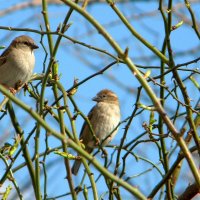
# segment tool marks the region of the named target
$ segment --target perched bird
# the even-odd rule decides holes
[[[91,110],[88,115],[88,118],[92,127],[93,131],[95,135],[98,139],[100,144],[103,146],[107,145],[114,137],[116,135],[117,131],[117,125],[119,124],[120,120],[120,110],[119,103],[117,95],[113,92],[107,89],[105,89],[101,91],[91,100],[98,102],[97,103]],[[85,148],[85,152],[91,153],[95,147],[98,147],[97,141],[94,139],[87,123],[85,122],[83,125],[80,135],[80,141],[84,144]],[[81,160],[76,160],[72,168],[72,172],[75,176],[77,174],[81,164]]]
[[[21,36],[17,37],[11,42],[11,43],[8,48],[4,51],[0,57],[0,84],[4,85],[7,88],[12,92],[14,93],[19,89],[26,83],[28,82],[32,74],[33,69],[35,64],[35,58],[33,50],[38,48],[39,47],[35,44],[33,39],[28,36],[24,35]]]

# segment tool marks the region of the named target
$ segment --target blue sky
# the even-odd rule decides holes
[[[134,108],[135,99],[137,94],[137,89],[140,85],[134,76],[124,64],[116,64],[102,75],[95,77],[79,87],[77,92],[74,97],[77,104],[83,113],[86,115],[94,104],[91,100],[100,89],[108,88],[114,91],[118,94],[121,105],[122,120],[131,115]],[[60,80],[66,90],[72,86],[74,78],[78,78],[80,81],[111,63],[113,59],[106,55],[92,50],[72,42],[63,38],[56,57],[59,65]],[[86,8],[106,29],[119,44],[124,49],[129,46],[129,54],[135,64],[147,66],[160,66],[160,60],[148,49],[130,33],[107,4],[101,3]],[[157,2],[153,1],[148,3],[143,2],[124,4],[117,4],[125,16],[129,17],[132,25],[146,40],[159,49],[161,49],[164,36],[164,28],[161,16],[159,13]],[[163,169],[160,164],[158,152],[156,145],[151,143],[142,143],[134,149],[133,153],[142,158],[137,162],[132,155],[127,161],[127,172],[128,176],[133,176],[130,182],[141,190],[146,196],[161,178],[161,177],[153,166],[142,160],[144,158],[156,163],[163,173]],[[186,62],[194,59],[199,56],[200,49],[199,40],[190,26],[185,23],[180,28],[172,32],[171,37],[172,48],[176,64]],[[74,12],[69,21],[72,24],[66,33],[66,35],[85,43],[105,50],[117,56],[116,54],[101,35],[81,16]],[[40,26],[45,29],[40,5],[39,7],[28,8],[11,13],[0,18],[0,26],[19,27],[35,29],[40,30]],[[68,191],[65,176],[63,160],[53,153],[48,156],[47,160],[49,184],[48,185],[48,193],[50,197],[60,195]],[[1,29],[0,40],[1,45],[8,46],[11,40],[15,37],[22,34],[30,35],[40,47],[35,53],[36,58],[35,73],[42,73],[45,54],[40,42],[40,35],[35,33],[7,31]],[[149,111],[144,111],[132,121],[125,144],[134,139],[144,131],[142,126],[143,122],[148,122],[149,118]],[[58,26],[63,20],[68,9],[65,5],[59,6],[49,6],[50,26],[52,31],[56,30]],[[7,141],[11,142],[15,131],[11,128],[9,116],[5,116],[2,120],[0,130],[2,143]],[[29,115],[16,106],[15,108],[19,121],[25,132],[26,137],[35,123]],[[21,187],[26,183],[24,176],[28,177],[27,169],[24,168],[15,174],[16,179]],[[190,81],[186,81],[187,86],[192,89],[188,91],[193,100],[193,105],[197,102],[199,93]],[[28,95],[24,96],[23,92],[17,95],[21,100],[36,109],[35,101],[31,99]],[[174,115],[175,104],[173,99],[169,98],[166,103],[167,105],[166,109],[170,116]],[[117,135],[111,144],[119,144],[124,131],[125,124],[122,124]],[[141,104],[152,105],[144,90],[142,90]],[[5,4],[0,3],[0,10],[7,8],[12,5],[24,2],[16,0]],[[45,97],[50,103],[54,101],[52,90],[48,87]],[[61,143],[52,136],[49,140],[49,144],[51,148],[55,147]],[[192,175],[189,173],[187,177],[181,176],[186,179],[176,191],[181,191],[188,185],[187,178]],[[102,176],[98,184],[99,188],[99,195],[104,194],[105,188],[100,186],[105,183]],[[76,119],[77,133],[81,129],[83,121],[80,116]],[[170,152],[176,143],[169,138],[167,140],[167,147]],[[41,153],[45,148],[44,139],[45,131],[41,132]],[[51,117],[47,117],[47,120],[51,126],[58,130],[58,125],[53,121]],[[166,81],[169,87],[173,87],[171,74],[166,77]],[[34,138],[32,138],[28,145],[32,154],[34,149]],[[153,69],[150,76],[155,76],[160,74],[160,69]],[[187,66],[189,70],[199,68],[199,63]],[[182,127],[184,116],[175,124],[178,128]],[[181,21],[174,13],[173,22],[174,25]],[[159,87],[150,83],[156,93],[159,94]],[[126,192],[122,191],[124,198],[129,199],[132,197]],[[75,183],[79,183],[83,170],[82,168],[79,177],[75,178]],[[195,4],[193,8],[198,16],[199,5]],[[16,162],[15,167],[24,160],[20,156]],[[181,77],[189,76],[189,72],[180,72]],[[46,48],[48,48],[46,35],[43,40]],[[182,12],[188,16],[187,10],[183,8]],[[49,54],[45,64],[47,68],[49,60]],[[140,17],[147,12],[152,15]],[[31,194],[32,189],[30,186],[27,195]],[[113,153],[112,148],[107,148],[108,152]],[[66,126],[69,126],[69,121],[66,117]],[[197,49],[196,51],[189,53],[190,49]],[[139,174],[149,170],[144,176]],[[0,161],[0,168],[5,167]],[[55,42],[58,36],[53,36]],[[73,108],[70,103],[70,108],[73,113]],[[194,77],[199,81],[199,76]],[[128,92],[130,88],[134,92]],[[186,170],[188,164],[184,164]],[[43,180],[43,174],[41,174],[41,180]],[[102,160],[99,154],[98,159]],[[56,159],[56,164],[52,161]],[[176,153],[174,157],[173,161],[176,157]]]

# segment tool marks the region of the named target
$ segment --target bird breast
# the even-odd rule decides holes
[[[103,146],[108,144],[113,138],[117,132],[117,125],[119,124],[120,120],[120,114],[119,105],[105,102],[99,102],[96,106],[94,112],[93,110],[93,115],[91,120],[91,124],[93,128],[95,134],[102,144]],[[92,143],[91,146],[93,146]]]
[[[29,49],[15,49],[15,51],[11,51],[6,59],[6,63],[0,68],[1,75],[0,76],[0,82],[4,84],[9,87],[13,87],[14,88],[16,83],[19,82],[20,82],[23,84],[27,82],[30,78],[31,77],[35,62],[35,60],[34,53]]]
[[[35,59],[33,51],[27,48],[25,49],[16,49],[18,50],[18,54],[16,55],[17,51],[12,56],[13,62],[17,63],[16,64],[16,69],[17,67],[20,72],[21,70],[22,75],[22,79],[27,79],[27,76],[30,76],[32,73],[35,63]],[[22,56],[18,56],[17,58],[17,55],[21,55]]]

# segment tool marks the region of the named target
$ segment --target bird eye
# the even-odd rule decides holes
[[[25,45],[28,45],[28,42],[24,42]]]

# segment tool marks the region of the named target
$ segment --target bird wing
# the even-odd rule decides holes
[[[4,64],[6,63],[6,57],[2,56],[0,58],[0,67]]]
[[[85,121],[83,125],[80,133],[80,137],[78,138],[83,139],[85,130],[87,128],[89,128],[87,122]],[[93,113],[93,111],[95,107],[93,107],[88,114],[88,120],[91,122],[92,117]]]
[[[83,141],[82,142],[85,146],[85,151],[88,151],[86,152],[91,153],[93,149],[93,148],[90,147],[86,144],[92,140],[92,136],[90,132],[90,130],[86,121],[85,121],[82,127],[79,139]],[[72,168],[72,173],[75,175],[77,175],[78,172],[81,164],[81,161],[79,160],[75,160],[74,164]],[[91,123],[91,121],[93,114],[94,106],[90,111],[88,115],[88,119]]]
[[[83,125],[81,131],[79,139],[83,141],[82,142],[85,146],[85,150],[88,152],[92,152],[92,149],[94,148],[90,148],[87,144],[92,141],[93,137],[92,136],[92,132],[91,134],[90,129],[86,121],[85,121]],[[93,110],[95,109],[95,105],[90,111],[88,115],[88,119],[91,123],[92,116],[93,118],[93,112],[94,114]]]
[[[6,63],[7,56],[10,50],[8,50],[8,47],[2,54],[0,57],[0,67],[4,64]]]

